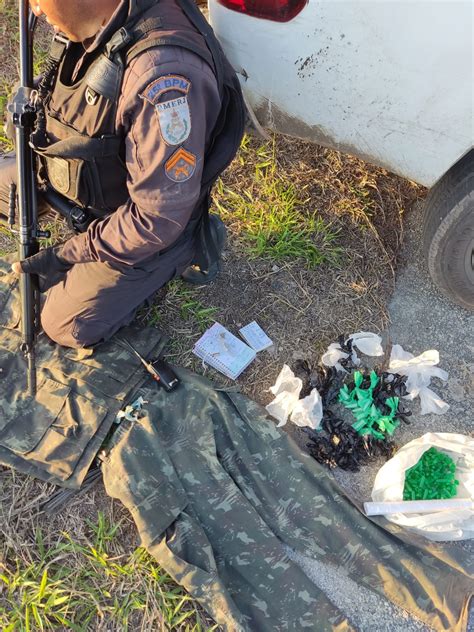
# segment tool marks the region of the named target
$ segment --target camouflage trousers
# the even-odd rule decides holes
[[[466,624],[468,596],[472,593],[472,559],[463,559],[458,548],[426,542],[381,519],[369,520],[350,502],[325,469],[305,454],[269,420],[261,407],[236,392],[218,389],[205,379],[177,368],[182,384],[171,394],[147,384],[135,394],[146,401],[136,421],[124,420],[114,433],[102,467],[107,494],[121,500],[131,512],[143,544],[169,574],[188,590],[226,631],[352,630],[350,621],[286,554],[285,544],[309,557],[344,568],[352,579],[389,599],[437,630],[461,631]]]

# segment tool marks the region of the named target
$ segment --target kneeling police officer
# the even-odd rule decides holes
[[[211,281],[217,273],[219,256],[225,237],[225,229],[217,216],[209,216],[210,191],[215,180],[232,159],[241,141],[245,115],[239,83],[207,22],[190,0],[31,0],[32,11],[38,16],[44,14],[56,33],[38,88],[40,110],[31,140],[36,155],[40,213],[55,207],[54,199],[65,200],[77,214],[71,216],[76,234],[59,246],[47,248],[24,261],[13,264],[14,271],[38,274],[45,297],[41,315],[42,328],[53,341],[68,347],[92,346],[112,336],[119,328],[131,322],[138,306],[177,274],[195,285]],[[14,156],[8,155],[0,159],[0,215],[7,215],[9,188],[16,177]]]

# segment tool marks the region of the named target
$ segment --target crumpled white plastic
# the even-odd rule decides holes
[[[285,364],[282,369],[274,385],[269,390],[276,396],[266,407],[267,412],[279,421],[278,427],[285,425],[289,417],[292,422],[299,426],[308,426],[314,429],[318,427],[322,419],[323,410],[321,398],[317,389],[313,389],[309,395],[301,400],[299,398],[302,387],[302,380],[295,376],[293,372],[289,366]]]
[[[351,356],[352,361],[356,365],[360,365],[360,360],[354,349],[355,346],[362,353],[369,356],[379,356],[383,355],[382,340],[380,336],[371,332],[357,332],[347,337],[344,342],[346,343],[351,338],[353,342],[353,350]],[[334,366],[338,371],[345,371],[339,361],[349,357],[349,354],[345,352],[340,348],[339,343],[335,342],[330,344],[327,350],[323,355],[321,359],[323,365],[330,367]]]
[[[323,406],[321,397],[317,389],[313,388],[309,395],[302,399],[298,400],[291,413],[290,420],[296,425],[302,427],[308,426],[314,430],[319,427],[323,416]]]
[[[382,345],[382,338],[377,334],[370,332],[357,332],[347,338],[351,338],[353,342],[353,346],[357,347],[361,353],[370,356],[382,356],[384,353]]]
[[[339,371],[345,371],[339,360],[349,358],[349,354],[343,351],[342,350],[337,342],[335,342],[330,344],[326,352],[322,355],[321,360],[322,364],[329,367],[335,367]],[[359,366],[360,361],[354,350],[351,355],[353,363]]]
[[[278,427],[285,425],[291,412],[298,401],[302,386],[302,380],[296,376],[288,365],[284,364],[282,369],[274,385],[269,389],[275,396],[274,400],[267,405],[266,409],[273,417],[279,421]]]
[[[420,396],[421,413],[422,415],[430,413],[439,414],[443,414],[449,409],[449,405],[440,398],[435,392],[428,388],[432,377],[437,377],[445,381],[448,379],[448,373],[436,365],[439,363],[439,351],[432,349],[425,352],[416,357],[412,354],[404,350],[401,345],[393,345],[390,360],[388,371],[392,373],[396,373],[407,376],[407,380],[406,385],[408,393],[406,399],[412,400]]]

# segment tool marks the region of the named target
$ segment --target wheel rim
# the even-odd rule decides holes
[[[465,268],[466,274],[470,282],[474,284],[474,239],[472,239],[468,245],[466,250],[465,263]]]

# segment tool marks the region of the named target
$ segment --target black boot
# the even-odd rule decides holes
[[[218,215],[213,214],[209,215],[207,237],[212,240],[212,245],[207,244],[205,238],[201,238],[198,242],[198,252],[196,252],[196,261],[198,262],[203,260],[208,261],[207,270],[202,269],[199,263],[193,263],[182,273],[181,277],[187,282],[194,285],[204,285],[214,281],[220,270],[220,259],[227,240],[227,230],[224,223]]]

